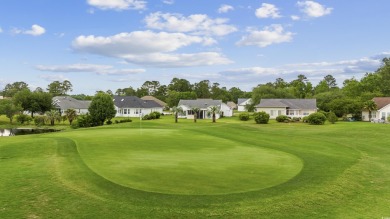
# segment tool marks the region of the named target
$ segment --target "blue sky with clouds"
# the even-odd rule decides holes
[[[352,1],[318,0],[314,1],[296,0],[271,0],[267,1],[237,0],[95,0],[3,0],[0,9],[0,90],[8,83],[24,80],[33,89],[39,87],[46,88],[50,82],[68,80],[73,84],[74,93],[94,94],[98,90],[114,90],[130,86],[137,88],[148,80],[158,80],[162,84],[168,84],[173,77],[184,78],[194,83],[206,79],[228,88],[237,86],[244,90],[249,90],[258,84],[269,82],[281,77],[288,81],[295,79],[298,74],[305,74],[314,84],[328,74],[332,74],[337,80],[340,86],[345,79],[355,77],[360,79],[365,73],[374,71],[380,66],[382,57],[390,57],[390,50],[388,42],[389,30],[386,25],[390,18],[388,11],[390,0],[366,0]]]

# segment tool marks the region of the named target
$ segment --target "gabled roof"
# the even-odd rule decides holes
[[[249,100],[251,99],[249,98],[238,98],[237,105],[240,105]]]
[[[195,108],[194,107],[198,108],[203,109],[207,108],[211,106],[221,106],[222,104],[222,100],[203,99],[198,99],[196,100],[180,100],[178,105],[180,106],[181,105],[187,106],[191,108]]]
[[[390,104],[390,97],[377,97],[373,98],[373,100],[376,104],[377,105],[377,109],[379,110],[386,106]]]
[[[145,96],[140,99],[145,100],[150,100],[154,101],[163,107],[167,106],[167,103],[164,102],[152,96]]]
[[[262,108],[269,108],[273,107],[280,108],[299,109],[317,109],[316,100],[317,99],[261,99],[260,103],[255,107]]]
[[[158,108],[162,107],[161,105],[156,102],[152,100],[142,100],[142,99],[135,96],[114,96],[113,98],[114,104],[116,107],[121,108]]]
[[[232,109],[233,109],[237,108],[237,104],[233,103],[235,102],[230,101],[225,104]]]
[[[57,96],[52,98],[52,102],[55,107],[63,110],[72,109],[88,109],[91,102],[92,101],[86,101],[78,100],[68,96]]]

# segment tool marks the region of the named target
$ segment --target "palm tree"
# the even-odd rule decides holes
[[[198,107],[193,107],[192,110],[194,113],[194,121],[196,124],[197,120],[198,114],[200,110]]]
[[[377,110],[377,106],[376,104],[373,100],[369,100],[365,102],[364,105],[364,109],[368,110],[369,112],[369,119],[371,122],[372,112],[372,111]]]
[[[50,122],[53,127],[56,119],[57,121],[60,116],[60,113],[56,110],[50,110],[52,111],[48,111],[47,110],[46,115]]]
[[[210,108],[209,106],[208,112],[212,114],[212,122],[215,123],[216,121],[216,113],[219,113],[220,112],[220,108],[217,106],[211,106]]]
[[[68,120],[70,124],[71,126],[72,124],[72,123],[77,117],[77,113],[75,109],[70,109],[72,108],[68,109],[65,111],[65,115]]]
[[[179,122],[178,121],[178,114],[183,112],[183,109],[180,107],[173,107],[172,110],[173,114],[174,112],[175,119],[175,123]]]

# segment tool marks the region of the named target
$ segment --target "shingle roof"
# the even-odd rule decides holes
[[[250,99],[251,98],[238,98],[237,105],[240,105],[246,101]]]
[[[56,108],[59,108],[63,110],[72,109],[88,109],[91,102],[92,101],[86,101],[78,100],[68,96],[57,96],[52,98],[53,104]]]
[[[145,96],[140,99],[145,100],[150,100],[154,101],[163,107],[167,106],[167,103],[164,102],[152,96]]]
[[[390,97],[377,97],[373,98],[373,101],[376,103],[377,107],[378,110],[390,104]]]
[[[192,108],[196,107],[202,109],[207,108],[211,106],[218,106],[222,105],[222,100],[203,99],[202,99],[199,99],[195,100],[180,100],[178,105],[184,105],[189,107]]]
[[[161,105],[156,102],[152,100],[142,100],[142,99],[135,96],[115,96],[113,97],[114,103],[114,105],[119,108],[155,108],[162,107]]]
[[[317,99],[261,99],[260,103],[256,107],[262,108],[279,107],[285,107],[291,109],[317,109],[316,100]]]
[[[237,104],[233,103],[235,102],[230,101],[225,104],[227,105],[232,109],[233,109],[237,108]]]

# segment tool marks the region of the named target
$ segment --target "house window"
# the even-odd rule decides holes
[[[310,114],[306,111],[304,111],[303,114],[305,116],[309,115]]]
[[[127,114],[128,113],[128,109],[123,109],[123,111],[124,113],[122,114]]]
[[[270,116],[274,116],[275,114],[275,110],[270,110]]]
[[[376,118],[376,112],[372,112],[371,115],[372,118]]]
[[[385,119],[386,115],[386,113],[384,112],[382,112],[381,117],[383,119]]]
[[[282,110],[278,110],[278,116],[282,115]]]
[[[192,110],[188,110],[187,113],[187,115],[194,115],[194,112]]]
[[[138,109],[135,109],[135,114],[139,114]]]

